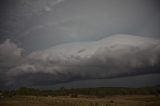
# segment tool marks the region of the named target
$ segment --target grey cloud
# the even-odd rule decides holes
[[[25,49],[19,48],[18,48],[16,44],[11,42],[10,40],[6,40],[4,43],[0,44],[0,62],[1,62],[0,66],[2,67],[3,66],[7,66],[7,67],[11,65],[11,67],[14,63],[15,65],[15,60],[19,60],[21,57],[24,50]]]
[[[101,40],[88,42],[84,42],[70,43],[54,46],[54,47],[32,53],[27,56],[22,57],[26,60],[21,62],[21,63],[13,66],[5,73],[6,77],[4,83],[7,86],[13,86],[30,85],[28,86],[36,85],[40,85],[55,84],[59,83],[72,81],[76,80],[97,79],[121,77],[137,75],[155,73],[159,73],[160,57],[160,40],[155,39],[151,38],[128,35],[112,35],[114,36],[107,37]],[[16,55],[12,56],[17,58],[17,57],[17,53],[22,59],[21,50],[15,44],[11,43],[13,45],[11,50],[16,50]],[[10,44],[7,40],[4,44],[1,44],[1,49],[5,45]],[[14,60],[16,64],[16,62],[18,61]],[[10,48],[11,46],[7,47]]]
[[[25,1],[19,0],[15,0],[11,2],[10,0],[4,0],[9,2],[7,2],[5,8],[0,9],[3,10],[5,9],[5,13],[2,12],[2,18],[0,21],[1,28],[1,32],[4,38],[9,38],[14,39],[20,42],[24,48],[30,52],[36,50],[46,49],[46,48],[63,43],[69,42],[82,41],[87,41],[98,40],[111,35],[116,34],[123,33],[137,35],[142,36],[159,37],[160,29],[159,31],[160,20],[159,22],[160,17],[159,0],[123,0],[119,1],[115,0],[58,0],[40,0],[36,1],[30,0]]]
[[[8,78],[7,72],[14,67],[15,67],[20,64],[23,60],[22,54],[23,56],[24,49],[17,47],[17,45],[16,44],[12,42],[9,39],[7,40],[1,44],[0,45],[0,88],[5,85],[6,81]]]

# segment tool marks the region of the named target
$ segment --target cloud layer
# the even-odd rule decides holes
[[[89,41],[98,40],[108,36],[121,33],[137,35],[139,36],[159,38],[160,29],[160,11],[159,0],[123,0],[119,1],[115,0],[33,0],[24,0],[26,1],[18,0],[13,1],[9,0],[1,0],[0,5],[0,10],[2,10],[0,16],[0,42],[6,39],[11,39],[15,41],[23,47],[28,52],[32,52],[36,50],[46,49],[54,45],[65,43],[81,41]]]
[[[97,79],[109,78],[129,76],[145,74],[154,73],[159,73],[160,67],[159,68],[160,62],[160,40],[144,37],[135,36],[131,35],[112,35],[114,36],[107,37],[101,40],[89,42],[84,42],[70,43],[59,45],[49,48],[45,50],[34,52],[26,56],[23,56],[23,49],[17,47],[14,43],[9,40],[5,41],[4,43],[0,44],[0,69],[1,77],[0,81],[1,83],[0,87],[7,86],[19,86],[48,85],[76,80]]]

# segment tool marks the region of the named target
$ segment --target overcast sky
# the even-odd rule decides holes
[[[45,88],[62,85],[71,86],[73,81],[76,86],[80,87],[99,86],[129,86],[134,87],[160,84],[160,78],[158,78],[160,70],[160,29],[160,4],[159,0],[1,0],[0,3],[0,88],[11,88],[23,86],[36,86]],[[141,82],[136,85],[129,84],[137,81],[141,78]],[[123,79],[123,78],[127,78],[127,82]],[[118,83],[119,79],[122,83]],[[89,80],[86,82],[83,80]]]

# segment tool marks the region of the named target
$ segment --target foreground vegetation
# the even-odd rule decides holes
[[[0,100],[0,106],[160,106],[160,98],[155,96],[150,95],[144,96],[145,95],[138,96],[134,95],[130,96],[129,95],[127,96],[107,96],[104,98],[97,98],[93,97],[85,98],[86,97],[73,98],[65,96],[66,97],[62,96],[53,97],[49,96],[47,97],[41,96],[15,96],[11,98],[7,98],[3,99]]]
[[[159,97],[160,91],[160,86],[156,86],[156,87],[132,88],[112,87],[89,88],[64,89],[66,88],[63,87],[57,90],[42,90],[22,87],[22,88],[16,90],[12,90],[0,91],[0,106],[160,106],[160,95]]]

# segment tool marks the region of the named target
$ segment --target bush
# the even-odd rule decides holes
[[[78,95],[74,93],[75,94],[71,94],[70,97],[73,98],[77,98],[78,96]]]

